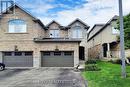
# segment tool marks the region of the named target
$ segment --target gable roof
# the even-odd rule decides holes
[[[116,15],[110,19],[101,29],[98,29],[100,30],[96,32],[93,36],[88,39],[88,41],[89,41],[97,35],[102,31],[109,25],[110,25],[112,21],[117,20],[118,20],[119,16]]]
[[[39,23],[40,26],[44,28],[45,27],[43,23],[42,24],[41,20],[35,17],[29,12],[17,4],[16,3],[12,6],[11,6],[8,8],[3,12],[2,11],[2,15],[7,13],[7,9],[13,10],[13,8],[18,8],[33,18],[33,21]],[[1,16],[1,18],[2,18],[2,17]]]
[[[3,12],[2,13],[2,14],[6,14],[8,10],[9,8],[9,10],[13,10],[14,8],[18,8],[26,13],[35,19],[38,19],[35,17],[29,12],[22,7],[16,3],[15,4],[9,7]]]
[[[61,29],[66,30],[70,28],[65,26],[60,26],[62,25],[58,23],[58,22],[54,20],[52,21],[48,24],[46,25],[46,29],[48,29],[51,24],[56,23],[59,27]]]
[[[95,24],[88,33],[88,38],[89,36],[92,31],[93,31],[96,26],[101,26],[102,27],[106,24]]]
[[[89,26],[84,22],[78,18],[76,19],[69,24],[68,27],[69,27],[74,24],[74,23],[79,22],[84,25],[86,29],[89,29],[91,27]]]
[[[54,20],[52,21],[48,24],[45,26],[48,27],[52,24],[55,23],[60,26],[62,26],[56,21]]]

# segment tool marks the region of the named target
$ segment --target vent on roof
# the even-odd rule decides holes
[[[5,14],[13,14],[14,12],[14,6],[13,8],[14,4],[14,1],[10,0],[1,0],[0,3],[0,15]],[[12,9],[11,10],[11,8],[12,8]]]

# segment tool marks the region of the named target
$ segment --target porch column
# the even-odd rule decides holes
[[[101,45],[101,49],[100,58],[103,58],[104,57],[103,50],[103,45]]]
[[[107,58],[111,58],[110,51],[110,43],[107,43]]]

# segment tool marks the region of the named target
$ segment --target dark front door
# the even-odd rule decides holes
[[[85,51],[84,47],[79,47],[79,59],[81,60],[85,60],[84,53],[85,53],[84,49]]]
[[[103,44],[103,57],[107,57],[107,44]]]

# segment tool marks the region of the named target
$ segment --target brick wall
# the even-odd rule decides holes
[[[98,59],[102,57],[102,50],[101,52],[102,46],[101,45],[97,45],[93,47],[88,49],[88,58],[94,59]]]

